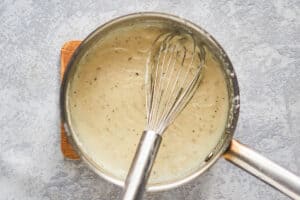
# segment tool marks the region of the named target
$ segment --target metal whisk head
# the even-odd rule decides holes
[[[150,54],[148,58],[146,74],[147,110],[147,123],[146,130],[152,130],[161,135],[167,127],[171,124],[176,117],[184,108],[193,96],[200,83],[202,71],[205,61],[205,48],[197,45],[196,44],[195,40],[191,34],[187,33],[172,32],[160,35],[154,42]]]

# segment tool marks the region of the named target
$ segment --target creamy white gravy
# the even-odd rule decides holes
[[[72,124],[81,147],[92,159],[94,163],[106,173],[120,180],[124,180],[126,176],[140,137],[144,129],[146,121],[145,95],[144,84],[146,58],[152,42],[164,29],[155,25],[141,25],[125,27],[114,30],[109,34],[105,36],[92,48],[88,52],[80,62],[71,85],[68,91],[68,102]],[[207,53],[207,59],[202,82],[193,99],[164,134],[162,143],[149,180],[150,185],[170,182],[185,177],[201,167],[205,159],[218,142],[224,131],[228,112],[228,94],[224,76],[218,62],[212,58],[211,54]]]

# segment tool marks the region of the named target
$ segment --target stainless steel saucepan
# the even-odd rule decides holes
[[[124,187],[124,181],[118,180],[105,172],[94,163],[90,155],[86,154],[82,146],[80,146],[71,120],[70,108],[68,102],[68,91],[70,87],[72,78],[80,60],[87,50],[105,34],[109,33],[113,28],[126,24],[133,24],[140,21],[155,21],[168,24],[179,29],[184,29],[189,31],[197,38],[198,42],[204,43],[207,46],[222,65],[224,73],[226,77],[230,103],[227,124],[223,135],[216,146],[207,157],[203,166],[199,166],[199,169],[186,177],[170,183],[165,183],[148,187],[146,191],[161,191],[176,187],[188,182],[203,173],[215,163],[222,156],[227,160],[233,163],[264,181],[293,199],[300,199],[300,178],[294,174],[276,164],[235,140],[233,136],[239,116],[240,100],[238,83],[236,74],[232,65],[228,57],[223,49],[211,35],[198,26],[184,19],[171,15],[159,13],[136,13],[117,18],[99,27],[86,38],[81,44],[72,57],[64,77],[61,92],[61,103],[62,117],[70,140],[77,150],[83,160],[99,175],[109,181],[120,186]]]

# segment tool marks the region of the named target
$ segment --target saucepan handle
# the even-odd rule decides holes
[[[224,155],[225,159],[233,163],[248,172],[259,178],[272,186],[293,199],[300,199],[300,177],[299,177],[268,159],[244,145],[233,139],[229,148]]]

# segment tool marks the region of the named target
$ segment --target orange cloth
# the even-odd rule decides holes
[[[73,53],[79,45],[82,42],[80,41],[69,41],[64,44],[61,50],[61,70],[60,68],[61,80],[63,76],[68,63]],[[65,129],[64,128],[62,123],[61,125],[61,150],[65,158],[76,160],[80,159],[79,155],[77,153],[74,149],[72,145],[68,142],[68,140]]]

